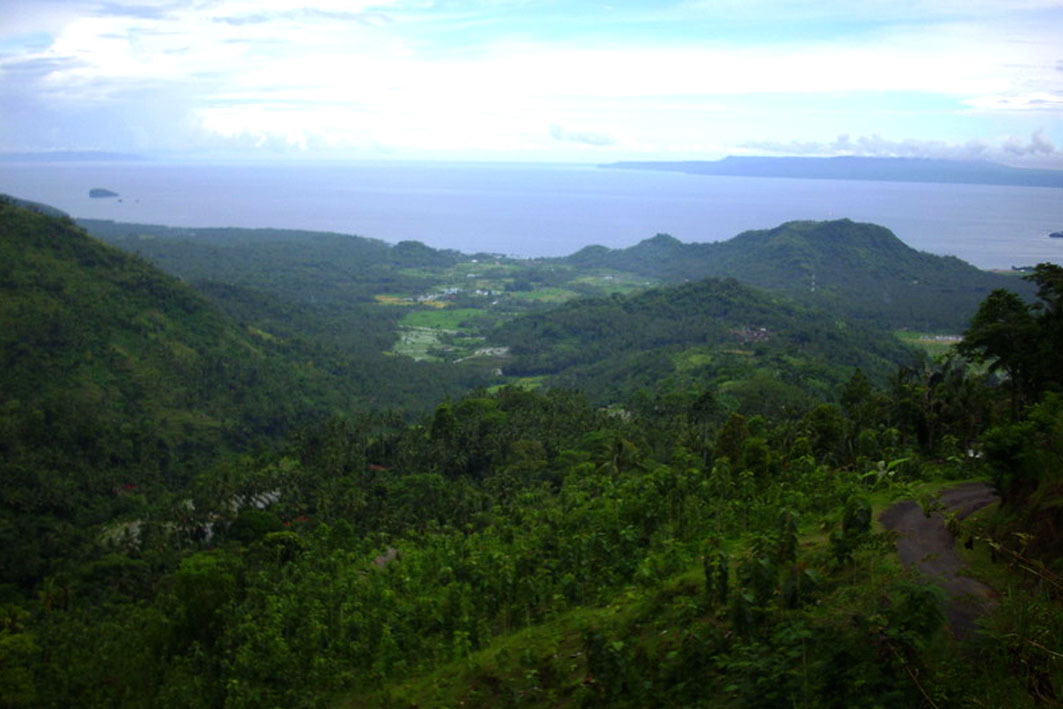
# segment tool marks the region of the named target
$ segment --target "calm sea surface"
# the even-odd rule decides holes
[[[180,226],[281,227],[349,233],[388,241],[417,240],[437,248],[452,248],[468,253],[482,251],[530,257],[567,255],[593,243],[619,249],[664,232],[686,242],[710,242],[729,238],[745,230],[771,228],[787,220],[846,218],[884,225],[913,248],[941,255],[954,255],[982,268],[1002,268],[1048,261],[1063,263],[1063,239],[1048,239],[1049,232],[1063,230],[1063,189],[964,185],[697,176],[674,173],[607,169],[590,166],[518,164],[376,163],[337,165],[179,165],[148,163],[0,164],[0,192],[50,204],[75,216]],[[122,199],[90,199],[87,191],[95,186],[117,191]]]

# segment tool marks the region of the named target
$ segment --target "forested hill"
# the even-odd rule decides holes
[[[241,384],[261,379],[266,390],[272,387],[266,371],[277,366],[268,353],[268,341],[243,332],[194,291],[146,262],[96,241],[68,221],[24,209],[0,201],[0,268],[2,272],[0,309],[5,326],[0,333],[0,386],[15,409],[40,410],[50,423],[63,419],[81,429],[75,434],[81,454],[91,460],[94,456],[84,448],[102,446],[123,425],[151,422],[152,427],[177,459],[186,456],[185,445],[205,435],[212,440],[243,436],[251,401],[240,401],[239,414],[230,392]]]
[[[466,257],[454,251],[433,249],[419,242],[406,241],[393,245],[379,240],[344,234],[282,229],[208,228],[185,228],[84,219],[77,222],[94,236],[125,250],[141,254],[166,271],[189,281],[212,281],[286,293],[308,302],[325,303],[341,301],[347,306],[353,301],[370,299],[372,295],[396,287],[398,269],[445,268]],[[405,274],[401,279],[405,287],[414,279]]]
[[[487,320],[514,355],[497,366],[570,383],[623,407],[601,407],[575,390],[503,387],[444,398],[462,363],[423,368],[402,355],[341,359],[338,347],[293,322],[285,335],[265,324],[332,314],[244,283],[206,283],[198,295],[175,277],[89,238],[70,222],[4,203],[0,203],[0,638],[0,707],[483,707],[1054,706],[1060,703],[1063,612],[1059,537],[1063,462],[1063,382],[1052,357],[1063,345],[1063,268],[1043,265],[1028,277],[1038,286],[1038,304],[998,290],[978,308],[962,344],[949,359],[886,372],[906,352],[883,331],[739,283],[715,278],[643,291],[646,280],[493,261],[449,270],[441,284],[478,282],[465,301],[391,296],[391,307],[460,327],[479,310],[507,306]],[[932,515],[938,491],[973,477],[988,477],[1000,494],[1002,507],[947,521],[971,572],[995,590],[991,599],[951,599],[897,559],[895,533],[878,531],[876,513],[901,497]],[[302,419],[370,398],[389,408],[414,393],[437,399],[434,411],[413,423],[382,411],[351,411],[278,435]],[[956,600],[982,619],[974,636],[952,635]],[[551,278],[573,287],[628,289],[556,306],[564,292]],[[521,314],[529,294],[558,297]]]
[[[506,366],[509,374],[548,376],[553,382],[582,388],[601,401],[617,400],[642,388],[652,390],[668,379],[680,387],[717,388],[745,413],[764,413],[772,417],[787,407],[793,410],[806,409],[815,398],[831,398],[856,367],[876,378],[883,378],[900,363],[911,361],[913,354],[886,333],[871,327],[844,322],[833,315],[756,290],[731,279],[710,280],[650,290],[632,296],[572,301],[554,310],[507,322],[493,335],[497,342],[509,346],[515,358]]]
[[[458,383],[451,371],[381,354],[345,358],[325,348],[240,325],[191,288],[147,262],[92,239],[68,219],[53,217],[0,200],[0,447],[1,548],[0,567],[5,582],[37,579],[60,548],[81,537],[78,528],[96,524],[114,514],[113,506],[129,503],[115,495],[115,489],[173,491],[222,455],[277,443],[288,431],[339,411],[409,408],[466,390],[473,382]]]
[[[590,246],[563,261],[583,267],[607,267],[673,282],[711,277],[732,277],[750,285],[780,291],[806,302],[818,304],[854,317],[872,319],[893,327],[961,331],[983,298],[995,288],[1010,288],[1031,300],[1035,290],[1026,282],[977,269],[957,258],[937,256],[911,249],[885,227],[846,220],[820,222],[792,221],[768,230],[747,231],[724,242],[686,244],[663,234],[621,251]]]

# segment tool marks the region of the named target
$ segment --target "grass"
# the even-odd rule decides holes
[[[697,370],[711,365],[714,360],[713,355],[702,348],[691,348],[675,355],[674,360],[677,371],[682,373]]]
[[[618,272],[604,274],[597,274],[582,276],[572,279],[570,283],[591,287],[605,294],[617,293],[628,294],[644,290],[654,285],[644,277]]]
[[[379,294],[374,296],[374,299],[377,303],[388,306],[396,306],[411,307],[417,305],[417,303],[408,297],[404,296],[385,294]]]
[[[950,352],[959,339],[950,339],[942,340],[937,338],[959,338],[959,335],[947,334],[925,333],[899,330],[892,333],[906,344],[923,349],[934,359]]]
[[[460,331],[466,322],[485,317],[484,313],[480,310],[472,308],[449,308],[436,310],[418,310],[407,313],[400,321],[400,325],[406,327],[435,329],[453,331]]]
[[[442,345],[440,338],[442,331],[425,328],[407,328],[400,332],[400,334],[391,351],[397,354],[407,356],[417,361],[443,361],[440,357],[430,354],[429,351]]]
[[[545,380],[545,376],[532,376],[530,377],[523,377],[517,378],[503,384],[495,385],[488,388],[488,391],[493,393],[507,387],[516,387],[528,391],[532,391],[540,388]]]
[[[430,352],[445,347],[452,350],[455,358],[467,357],[482,345],[482,338],[464,331],[469,321],[485,317],[485,313],[476,309],[466,308],[462,309],[418,310],[409,312],[401,319],[399,337],[392,349],[393,353],[410,357],[419,361],[444,361],[441,357]],[[448,342],[443,342],[444,337],[461,333],[463,337],[448,338]]]
[[[571,290],[557,287],[551,287],[549,288],[543,288],[532,291],[523,291],[507,293],[508,297],[518,300],[551,303],[560,303],[578,297],[579,294]]]

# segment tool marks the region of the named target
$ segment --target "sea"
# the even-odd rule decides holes
[[[140,161],[83,163],[0,163],[0,192],[52,205],[76,217],[186,227],[267,227],[348,233],[395,243],[409,239],[470,254],[483,252],[530,258],[569,255],[590,244],[622,249],[664,232],[686,243],[726,240],[746,230],[771,228],[790,220],[849,219],[886,226],[912,248],[935,254],[956,256],[982,269],[1003,269],[1045,262],[1063,263],[1063,239],[1049,239],[1049,233],[1063,230],[1063,188],[710,176],[568,164],[508,163],[379,162],[331,164],[180,164]],[[118,192],[118,198],[89,198],[92,187]]]

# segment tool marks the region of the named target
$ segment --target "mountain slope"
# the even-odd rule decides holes
[[[190,287],[144,261],[89,237],[68,219],[53,217],[0,200],[0,359],[0,575],[7,581],[30,582],[48,570],[50,562],[89,540],[83,530],[144,508],[129,501],[133,490],[156,501],[182,488],[191,478],[226,455],[274,444],[294,428],[339,412],[386,407],[400,409],[418,401],[434,402],[473,385],[438,376],[439,369],[376,353],[371,357],[354,357],[238,324]]]
[[[463,256],[453,251],[432,249],[418,242],[407,241],[392,245],[379,240],[344,234],[278,229],[210,228],[184,228],[81,219],[77,222],[94,236],[125,250],[143,255],[164,270],[189,281],[209,280],[275,291],[306,302],[329,302],[341,300],[346,307],[353,301],[369,301],[373,295],[395,287],[397,269],[442,268],[452,265]],[[407,274],[404,282],[416,280]]]
[[[493,335],[496,342],[510,347],[514,359],[505,367],[508,375],[545,376],[553,383],[579,387],[601,402],[621,400],[640,389],[654,389],[667,380],[679,387],[721,386],[748,410],[774,404],[754,399],[777,395],[778,403],[800,406],[811,395],[832,399],[835,389],[858,367],[873,376],[884,376],[896,363],[910,360],[911,353],[886,333],[868,326],[847,323],[834,316],[748,287],[734,280],[709,280],[650,290],[632,296],[572,301],[550,312],[523,317],[502,325]]]
[[[724,242],[687,244],[662,234],[624,250],[584,249],[565,260],[584,267],[608,267],[674,282],[712,277],[732,277],[744,283],[785,293],[804,302],[831,308],[852,317],[875,320],[892,327],[962,330],[982,299],[995,288],[1012,288],[1029,297],[1033,295],[1032,286],[1016,279],[982,271],[954,257],[940,257],[911,249],[884,227],[844,220],[822,222],[798,221],[785,223],[771,230],[748,231]]]

